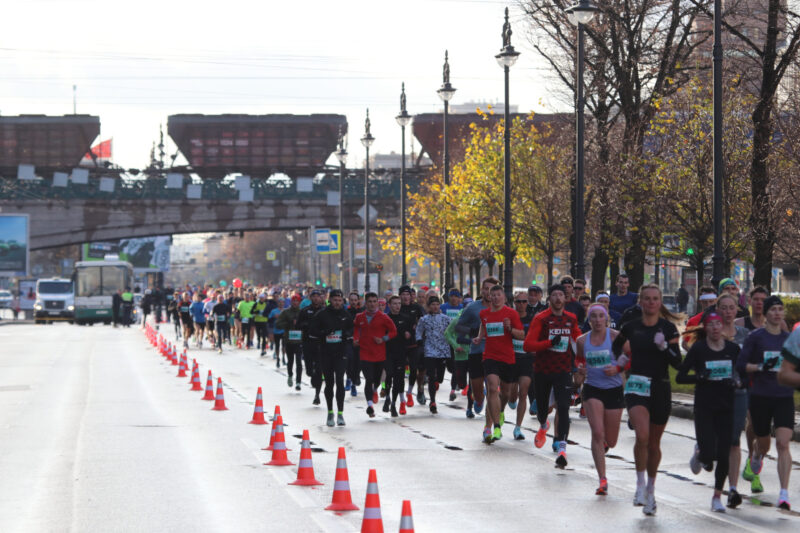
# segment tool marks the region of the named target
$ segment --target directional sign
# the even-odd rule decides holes
[[[270,250],[266,251],[266,260],[269,261],[274,261],[276,258],[276,252],[273,250]]]
[[[340,236],[339,231],[324,228],[322,229],[316,229],[315,234],[317,252],[321,254],[335,254],[340,252]]]
[[[329,233],[328,251],[321,251],[320,254],[336,254],[340,253],[341,247],[341,238],[339,230],[330,230]]]

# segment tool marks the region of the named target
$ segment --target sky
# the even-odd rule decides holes
[[[113,137],[114,162],[129,169],[147,166],[151,146],[169,115],[181,113],[311,114],[332,113],[346,114],[351,132],[349,167],[363,162],[363,148],[358,140],[364,132],[365,109],[369,108],[375,142],[372,153],[400,152],[400,131],[393,117],[399,112],[400,85],[405,81],[410,114],[441,111],[436,91],[441,84],[444,49],[450,50],[451,82],[457,89],[453,104],[484,100],[502,106],[503,75],[493,56],[500,51],[504,7],[511,7],[512,42],[522,55],[511,71],[511,103],[523,111],[549,112],[567,109],[571,99],[530,46],[522,14],[515,1],[477,0],[343,0],[337,1],[151,0],[22,0],[4,6],[4,29],[0,36],[0,113],[4,115],[31,114],[64,115],[73,112],[73,85],[77,86],[77,112],[100,116],[102,133],[95,142]],[[170,155],[177,150],[170,140],[167,144]]]

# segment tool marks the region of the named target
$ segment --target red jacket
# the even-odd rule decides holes
[[[385,341],[393,338],[397,335],[397,331],[393,321],[383,311],[377,310],[370,322],[368,321],[366,311],[361,313],[357,314],[354,320],[354,328],[353,339],[358,342],[360,350],[359,354],[360,360],[372,362],[380,362],[386,360],[386,354]],[[374,341],[374,337],[384,338],[384,342],[378,344]]]

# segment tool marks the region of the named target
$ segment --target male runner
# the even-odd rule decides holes
[[[336,419],[336,425],[345,426],[343,412],[345,391],[344,386],[344,379],[346,360],[344,340],[352,338],[353,330],[353,322],[350,316],[344,308],[344,299],[341,290],[332,290],[329,296],[330,305],[314,314],[309,325],[309,334],[315,338],[320,339],[319,358],[319,366],[324,377],[325,385],[325,397],[328,410],[327,424],[330,428],[334,426],[333,398],[335,384],[338,413]],[[314,298],[321,302],[321,294],[314,295],[312,290],[312,307],[314,303]]]
[[[312,402],[315,406],[320,404],[320,394],[322,383],[322,370],[319,363],[320,351],[320,344],[324,341],[324,337],[318,337],[311,327],[311,324],[316,314],[323,309],[323,301],[322,294],[319,290],[315,289],[311,291],[310,298],[311,304],[303,309],[302,305],[297,320],[297,326],[302,332],[302,343],[303,357],[306,368],[306,373],[311,379],[311,384],[315,391],[315,395]]]
[[[284,331],[284,343],[287,356],[287,370],[288,376],[287,383],[291,388],[293,375],[293,366],[296,366],[296,373],[295,390],[301,390],[302,364],[302,346],[303,332],[298,325],[298,321],[300,313],[300,303],[302,298],[298,293],[292,296],[289,307],[281,312],[276,319],[276,328]]]
[[[374,404],[377,400],[377,390],[386,360],[386,348],[385,343],[397,335],[397,330],[393,321],[379,309],[378,297],[376,293],[370,292],[365,295],[365,311],[356,315],[354,322],[353,337],[353,346],[358,346],[360,350],[360,366],[364,375],[365,385],[364,391],[367,402],[366,412],[370,418],[374,417]]]

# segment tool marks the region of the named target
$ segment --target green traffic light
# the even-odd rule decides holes
[[[317,279],[315,283],[317,284],[315,285],[319,285],[321,284],[321,280]]]
[[[686,254],[689,255],[694,255],[694,250],[692,248],[688,248],[686,251]]]
[[[437,281],[433,280],[431,282],[431,287],[435,287],[436,286],[436,282]]]

